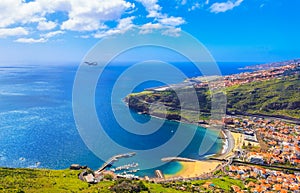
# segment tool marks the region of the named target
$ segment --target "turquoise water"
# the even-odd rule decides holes
[[[175,174],[175,173],[179,171],[183,168],[181,164],[178,162],[173,162],[169,163],[167,166],[166,165],[163,169],[164,174],[169,175]]]
[[[90,151],[82,140],[77,130],[73,115],[72,106],[72,89],[77,67],[73,65],[57,66],[38,65],[14,66],[2,66],[0,68],[0,166],[5,167],[33,167],[59,169],[67,168],[71,163],[77,163],[88,166],[94,169],[98,168],[103,164],[103,160],[99,159],[94,153]],[[117,143],[132,149],[141,150],[149,149],[160,146],[168,141],[174,134],[179,123],[176,122],[166,121],[158,131],[148,136],[144,136],[134,135],[122,129],[115,119],[110,109],[109,103],[110,97],[110,91],[115,79],[124,68],[116,66],[112,66],[106,70],[106,73],[100,79],[101,84],[97,85],[97,89],[95,97],[96,110],[99,118],[107,134]],[[191,158],[200,158],[206,155],[217,153],[220,149],[222,144],[219,140],[207,151],[205,155],[198,155],[199,146],[205,132],[211,132],[199,126],[190,144],[179,155]],[[180,170],[180,166],[176,163],[170,163],[159,168],[170,174]],[[144,162],[151,161],[151,159],[134,158],[121,160],[118,164],[133,162],[137,162],[141,164],[141,169]],[[142,123],[149,121],[150,117],[146,115],[140,115],[131,111],[132,117],[137,121]],[[145,88],[162,85],[160,82],[151,81],[140,85],[135,90],[140,91]],[[154,169],[140,171],[138,175],[148,175],[152,176]],[[109,155],[113,153],[112,147],[102,147],[103,153]],[[222,73],[229,74],[237,72],[236,68],[247,65],[238,64],[229,71]],[[187,75],[194,76],[199,75],[192,70],[185,69]],[[184,124],[184,128],[189,129],[195,129],[195,126]],[[124,108],[120,98],[120,109]],[[162,155],[158,155],[158,157],[153,159],[160,159]],[[129,78],[128,81],[134,81]]]

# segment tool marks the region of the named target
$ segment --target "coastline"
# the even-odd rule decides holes
[[[207,158],[212,157],[217,158],[220,156],[225,156],[231,151],[234,149],[234,139],[230,131],[228,130],[221,129],[221,131],[219,132],[224,140],[223,142],[224,144],[221,151],[217,153],[210,155],[204,156]],[[168,119],[165,117],[161,117],[157,115],[151,115],[147,113],[144,113],[136,111],[136,113],[143,115],[147,115],[154,118],[161,119],[167,119],[166,120],[175,122],[180,123],[188,124],[203,128],[204,129],[211,129],[212,126],[209,124],[205,124],[192,122],[184,120],[182,120]],[[128,103],[124,100],[123,101],[128,107]]]
[[[209,160],[209,158],[225,159],[233,155],[233,151],[238,148],[236,146],[236,140],[237,142],[236,136],[232,134],[232,132],[226,129],[222,129],[219,133],[220,136],[223,141],[223,144],[221,149],[217,153],[205,156],[205,158],[206,159],[193,162],[187,162],[181,161],[177,162],[181,165],[182,168],[180,170],[173,174],[166,174],[165,176],[166,178],[181,177],[185,178],[196,177],[201,175],[210,173],[216,169],[222,162],[221,161]],[[211,129],[211,127],[208,123],[207,125],[189,122],[187,121],[172,120],[168,120],[168,121],[172,121],[180,123],[190,124],[205,129]],[[156,116],[151,115],[147,114],[148,115],[155,118],[159,119],[163,119],[162,117]]]
[[[234,136],[231,131],[222,129],[222,131],[221,132],[224,137],[223,146],[223,148],[221,154],[217,156],[214,156],[214,158],[223,159],[225,159],[230,156],[234,149],[235,149],[236,144],[235,140],[236,141]]]
[[[236,143],[236,137],[228,130],[222,129],[219,133],[219,135],[223,141],[223,144],[221,149],[217,153],[205,156],[205,158],[206,159],[193,162],[186,162],[182,161],[178,162],[181,166],[182,167],[180,170],[173,174],[166,174],[165,177],[167,178],[180,177],[178,176],[185,178],[193,177],[197,177],[197,176],[210,173],[216,169],[222,163],[221,161],[209,160],[209,158],[225,159],[233,155],[233,149],[234,151],[237,147],[234,146],[238,143]],[[171,121],[172,121],[180,123],[189,124],[206,129],[210,129],[212,128],[210,124],[201,124],[184,120],[178,121],[180,120],[168,119],[166,120]],[[167,119],[164,117],[160,117],[156,115],[152,115],[145,113],[137,112],[135,113],[144,114],[159,119]],[[127,106],[129,104],[124,101]]]
[[[223,146],[220,151],[214,154],[205,156],[205,158],[213,158],[224,159],[229,156],[230,153],[235,149],[237,148],[235,147],[236,141],[235,137],[236,138],[232,133],[232,132],[226,129],[220,129],[222,130],[218,133],[220,134],[223,140]],[[168,121],[173,121],[175,122],[188,124],[195,125],[195,126],[200,127],[204,129],[211,129],[211,125],[207,124],[202,124],[185,121],[173,120],[169,120],[168,118]],[[148,115],[155,118],[160,119],[164,119],[164,118],[147,114]]]
[[[240,144],[236,142],[239,141],[239,135],[241,134],[232,134],[231,131],[227,130],[223,130],[221,131],[222,135],[223,140],[224,138],[223,144],[223,148],[222,148],[220,153],[215,154],[206,156],[206,160],[201,160],[193,162],[184,162],[182,161],[178,162],[182,167],[179,171],[174,174],[166,175],[166,178],[179,177],[179,176],[184,178],[199,177],[197,176],[208,174],[214,171],[222,162],[220,161],[213,160],[209,160],[209,158],[212,158],[225,159],[229,157],[234,155],[234,150],[238,148],[237,144]]]
[[[168,119],[165,117],[161,117],[157,115],[151,115],[147,113],[144,113],[136,111],[137,114],[146,115],[147,115],[154,118],[161,119],[165,119],[169,121],[174,122],[188,124],[204,128],[205,129],[210,129],[211,127],[211,125],[210,124],[206,124],[191,122],[184,120]],[[128,105],[127,102],[126,105]]]

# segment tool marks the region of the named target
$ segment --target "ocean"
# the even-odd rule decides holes
[[[106,160],[101,160],[87,147],[79,134],[74,118],[72,107],[72,92],[74,80],[78,66],[74,65],[25,65],[7,66],[2,64],[0,67],[0,167],[20,167],[61,169],[68,168],[71,164],[76,163],[87,165],[93,169],[99,168]],[[111,93],[114,83],[120,74],[126,69],[126,65],[114,64],[107,68],[100,78],[96,89],[95,98],[95,106],[98,117],[106,132],[116,143],[133,150],[146,150],[157,147],[168,142],[176,132],[179,123],[171,121],[165,121],[158,131],[149,135],[134,135],[124,130],[115,119],[109,105]],[[209,131],[204,128],[197,127],[193,138],[187,146],[180,154],[179,156],[198,159],[211,154],[219,152],[222,147],[222,140],[216,141],[212,147],[206,151],[205,155],[199,155],[198,152],[203,136],[206,134],[210,135]],[[219,63],[219,67],[223,75],[232,74],[241,72],[238,68],[259,63],[251,63]],[[165,164],[159,167],[164,173],[171,174],[176,172],[180,169],[180,165],[175,162]],[[187,65],[178,63],[177,68],[183,71],[187,77],[193,77],[202,75],[195,71],[193,67],[189,68]],[[143,83],[134,88],[135,92],[142,91],[146,88],[160,86],[164,83],[155,80]],[[151,118],[147,115],[143,115],[130,111],[132,118],[139,123],[147,123]],[[119,166],[126,163],[137,162],[143,169],[143,163],[148,160],[139,157],[120,160]],[[142,170],[137,175],[146,175],[153,176],[155,168]],[[113,147],[108,147],[102,146],[103,153],[110,155],[113,151]],[[185,129],[190,130],[195,130],[195,126],[187,124],[182,124]],[[124,110],[125,105],[120,98],[116,106]],[[134,81],[135,77],[127,77],[126,82]],[[174,83],[181,81],[170,77],[170,81]],[[139,76],[146,72],[141,72],[136,75]],[[154,122],[160,120],[154,118]],[[161,159],[160,156],[154,159]]]

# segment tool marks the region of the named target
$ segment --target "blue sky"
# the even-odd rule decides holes
[[[0,64],[17,63],[26,63],[35,62],[40,63],[63,62],[80,62],[90,48],[104,37],[123,33],[137,27],[141,33],[150,33],[154,29],[160,30],[162,34],[174,36],[181,30],[188,32],[205,45],[217,61],[232,61],[265,62],[300,58],[300,18],[299,14],[300,0],[294,0],[172,0],[61,0],[0,0]]]

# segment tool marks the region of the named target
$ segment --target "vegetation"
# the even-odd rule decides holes
[[[213,178],[215,179],[205,180],[200,180],[188,182],[177,182],[165,183],[164,182],[163,187],[169,188],[173,188],[175,190],[184,190],[188,192],[232,192],[232,187],[230,186],[235,185],[241,188],[241,189],[245,189],[245,187],[243,181],[230,178],[226,176],[227,177]],[[205,186],[206,183],[209,186]]]
[[[32,169],[22,169],[0,168],[0,192],[14,192],[18,193],[27,192],[31,193],[34,192],[58,192],[62,193],[67,192],[99,192],[103,193],[116,192],[131,192],[158,193],[162,192],[167,193],[176,193],[183,192],[183,187],[186,193],[196,189],[201,190],[206,190],[202,185],[210,181],[213,185],[206,192],[217,190],[222,190],[226,192],[230,192],[230,186],[235,185],[244,188],[242,181],[232,179],[228,177],[223,177],[216,179],[195,181],[191,182],[177,182],[162,184],[158,184],[142,181],[121,179],[114,181],[110,181],[106,180],[99,183],[91,185],[78,179],[78,175],[81,171],[68,170],[70,169],[62,170]]]
[[[101,183],[96,186],[90,185],[85,182],[83,182],[78,179],[78,175],[79,171],[69,170],[52,170],[40,169],[42,170],[34,169],[20,169],[4,168],[0,168],[0,192],[24,192],[28,193],[35,192],[58,192],[62,193],[67,192],[111,192],[107,189],[114,184],[113,182],[105,181]]]
[[[282,116],[295,118],[300,119],[300,78],[298,74],[297,76],[285,77],[269,80],[267,81],[255,82],[235,87],[230,87],[227,89],[228,103],[228,111],[237,112],[241,113],[246,112],[252,114],[259,114],[277,116]]]
[[[125,99],[128,103],[129,107],[139,112],[150,114],[154,116],[161,117],[167,114],[167,119],[174,120],[178,120],[190,122],[195,123],[199,121],[199,119],[204,120],[208,119],[210,111],[210,95],[207,94],[209,88],[197,89],[196,92],[197,95],[194,94],[196,89],[187,87],[179,89],[175,92],[174,90],[169,90],[158,92],[144,92],[136,94],[136,93],[131,94]],[[195,102],[199,102],[199,106],[195,105]],[[198,97],[193,100],[194,96]],[[180,101],[185,101],[181,103]]]
[[[116,181],[115,182],[114,186],[110,187],[111,191],[118,193],[134,193],[138,192],[147,191],[149,190],[149,188],[145,186],[145,184],[141,181],[136,181],[124,179],[120,179]]]
[[[300,119],[300,76],[298,75],[289,76],[263,81],[254,82],[225,88],[227,99],[227,113],[244,114],[254,114],[276,116],[286,118],[291,118]],[[211,107],[211,96],[208,88],[181,88],[174,91],[174,90],[146,92],[145,93],[133,94],[129,95],[126,99],[129,105],[129,107],[137,111],[155,116],[162,117],[166,113],[166,118],[172,120],[180,120],[195,123],[201,120],[209,119]],[[196,104],[195,100],[191,100],[192,94],[196,89],[199,105],[199,109]],[[214,100],[219,101],[218,94],[214,96]],[[199,114],[197,110],[200,110],[200,116]],[[180,101],[184,101],[181,104]]]

